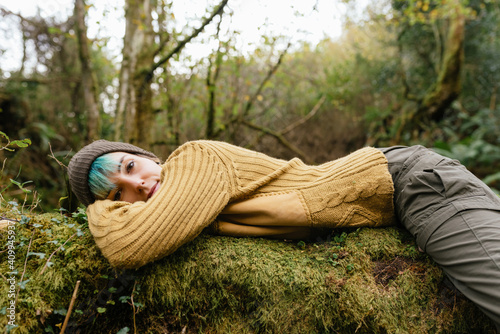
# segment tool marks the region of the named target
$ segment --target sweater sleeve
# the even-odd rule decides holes
[[[113,266],[121,268],[137,268],[170,254],[182,245],[192,240],[206,227],[211,223],[227,204],[229,200],[227,173],[222,163],[203,146],[195,143],[188,143],[174,152],[162,167],[161,186],[157,193],[149,201],[130,203],[109,200],[97,201],[88,207],[87,211],[90,230],[99,248]]]

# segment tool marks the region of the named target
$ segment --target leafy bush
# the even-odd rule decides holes
[[[20,182],[15,180],[19,174],[13,178],[8,175],[4,171],[7,158],[4,158],[2,162],[1,172],[0,179],[0,206],[4,200],[3,195],[11,186],[16,186],[22,193],[26,195],[32,192],[24,186],[32,181]],[[26,138],[21,140],[11,140],[8,135],[1,131],[0,132],[0,152],[3,151],[13,152],[19,148],[25,148],[31,145],[31,140]]]
[[[443,139],[434,142],[434,150],[438,153],[458,160],[491,187],[498,189],[500,177],[499,168],[500,170],[500,138],[497,136],[500,131],[500,109],[493,110],[487,109],[481,109],[477,113],[470,115],[464,111],[460,112],[455,118],[451,118],[443,122],[442,127]]]

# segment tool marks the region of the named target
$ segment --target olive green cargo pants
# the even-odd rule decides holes
[[[500,198],[493,193],[490,188],[468,171],[458,162],[437,154],[421,146],[405,147],[380,148],[388,159],[390,172],[393,178],[395,189],[394,199],[396,215],[401,224],[415,236],[418,246],[428,254],[443,270],[458,290],[477,305],[487,316],[491,318],[500,333]]]

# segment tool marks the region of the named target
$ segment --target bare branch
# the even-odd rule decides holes
[[[55,253],[61,249],[66,243],[74,237],[77,233],[76,232],[72,235],[61,245],[53,252],[51,254],[47,260],[45,264],[40,273],[40,276],[43,275],[43,274],[45,270],[48,266],[48,264]]]
[[[321,106],[324,102],[326,97],[323,95],[310,112],[304,117],[293,123],[289,125],[284,129],[281,132],[283,135],[287,133],[306,122],[315,115],[320,108]]]
[[[19,282],[22,283],[23,281],[26,270],[28,258],[29,257],[30,249],[32,243],[33,237],[35,233],[36,229],[34,229],[31,235],[27,250],[25,259],[23,271]],[[14,301],[14,305],[17,305],[17,301],[21,287],[19,284]]]
[[[274,131],[268,128],[260,126],[246,120],[242,120],[241,123],[248,127],[262,132],[263,133],[270,135],[274,137],[283,145],[295,153],[307,163],[314,164],[314,161],[308,157],[308,155],[288,141],[283,135],[282,133]]]
[[[133,289],[131,295],[131,302],[133,310],[133,318],[134,330],[134,334],[137,334],[136,319],[135,314],[136,316],[135,303],[134,305],[133,294],[134,296],[137,280],[134,280],[134,284]]]
[[[281,64],[282,60],[284,56],[287,52],[291,45],[290,42],[285,49],[280,55],[278,60],[275,65],[270,68],[265,78],[264,78],[256,91],[249,100],[246,105],[243,114],[241,115],[242,117],[246,116],[252,107],[254,102],[260,94],[265,84],[269,81],[272,76],[277,70]]]
[[[161,66],[176,54],[182,50],[185,46],[189,42],[200,34],[204,29],[213,19],[217,15],[221,14],[224,8],[229,0],[223,0],[215,9],[209,17],[204,20],[202,24],[198,29],[194,30],[192,34],[183,40],[169,53],[154,64],[149,71],[148,75],[146,77],[146,82],[149,82],[153,76],[154,71]]]
[[[53,152],[50,142],[49,141],[49,146],[51,154],[49,155],[48,156],[56,161],[56,163],[64,169],[65,169],[69,168],[56,158]]]
[[[78,289],[80,284],[80,280],[79,279],[76,283],[72,297],[70,303],[64,322],[62,327],[61,330],[60,334],[64,334],[66,328],[75,302],[77,295]]]

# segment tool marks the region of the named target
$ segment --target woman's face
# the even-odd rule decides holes
[[[146,201],[154,195],[160,189],[160,176],[162,168],[155,162],[147,158],[123,152],[114,152],[109,155],[119,163],[117,172],[112,174],[109,179],[117,186],[108,194],[107,199],[118,201],[124,201],[132,203],[139,201]]]

